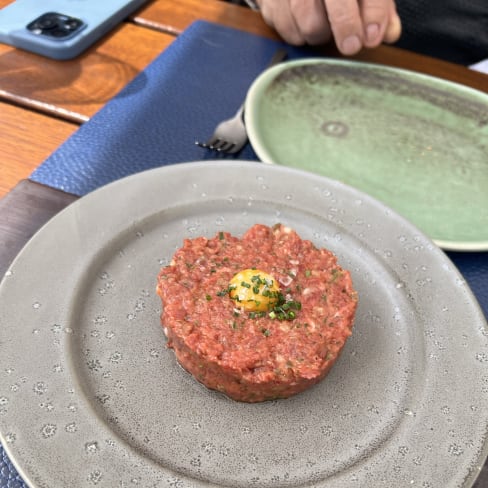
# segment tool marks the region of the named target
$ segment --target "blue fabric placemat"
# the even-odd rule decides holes
[[[216,158],[216,154],[195,146],[195,140],[205,140],[212,132],[217,123],[233,114],[243,101],[251,82],[266,67],[277,48],[286,48],[290,59],[316,55],[313,51],[291,47],[278,42],[200,20],[190,26],[184,33],[124,89],[85,124],[41,165],[31,176],[32,181],[81,196],[107,183],[134,173],[168,164]],[[484,312],[488,317],[488,253],[447,253],[463,274],[479,301]],[[21,488],[25,486],[0,446],[0,488]],[[239,155],[220,157],[258,160],[249,144]]]
[[[134,173],[168,164],[216,158],[216,154],[194,145],[196,140],[205,141],[212,133],[218,122],[233,115],[244,100],[248,89],[253,81],[266,67],[278,48],[286,48],[289,58],[310,56],[310,51],[293,48],[282,43],[203,21],[197,21],[186,30],[152,63],[112,100],[108,103],[43,163],[30,177],[34,181],[81,196],[109,182]],[[254,150],[248,144],[237,157],[241,159],[257,160]]]

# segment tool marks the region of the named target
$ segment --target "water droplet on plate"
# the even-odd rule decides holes
[[[454,456],[461,456],[464,452],[464,451],[461,446],[460,446],[457,444],[451,444],[448,449],[449,454],[450,454]]]
[[[41,429],[41,433],[44,438],[46,439],[51,437],[55,435],[57,430],[57,426],[54,424],[45,424]]]
[[[120,352],[116,351],[110,356],[109,361],[114,363],[118,363],[120,362],[122,358],[122,354]]]
[[[99,483],[102,479],[102,474],[100,471],[96,470],[96,471],[91,472],[88,477],[88,481],[95,485]]]
[[[96,441],[92,441],[85,444],[85,451],[90,454],[92,454],[98,451],[99,449],[98,444]]]
[[[7,433],[5,436],[5,438],[6,442],[10,444],[14,443],[16,439],[16,435],[13,433]]]

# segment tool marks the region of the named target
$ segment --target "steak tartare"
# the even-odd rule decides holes
[[[212,238],[199,237],[185,240],[182,247],[177,250],[169,266],[162,268],[158,277],[157,290],[163,305],[161,319],[169,347],[173,348],[178,362],[199,381],[209,388],[217,390],[238,401],[255,402],[288,397],[305,390],[325,377],[337,359],[347,339],[351,334],[357,299],[349,272],[340,267],[334,254],[325,249],[318,249],[310,241],[301,239],[295,231],[280,224],[270,227],[258,224],[250,228],[241,239],[222,231]]]

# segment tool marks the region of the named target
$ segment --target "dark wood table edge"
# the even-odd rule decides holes
[[[0,278],[4,276],[12,262],[24,246],[40,228],[60,211],[79,198],[77,195],[70,194],[26,179],[20,181],[15,187],[0,200]]]

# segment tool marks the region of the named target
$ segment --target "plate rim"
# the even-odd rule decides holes
[[[254,122],[257,118],[258,111],[256,101],[263,86],[267,86],[277,75],[289,69],[299,66],[315,64],[336,65],[346,66],[360,69],[361,68],[380,70],[390,73],[394,73],[404,76],[408,76],[423,81],[449,87],[453,89],[467,94],[485,99],[488,107],[488,94],[476,89],[451,80],[447,80],[431,75],[404,68],[399,68],[379,63],[343,59],[312,57],[307,58],[286,60],[279,64],[269,68],[258,75],[249,88],[245,102],[244,119],[248,134],[249,140],[260,161],[267,164],[283,166],[273,160],[267,148],[263,146],[261,138]],[[470,252],[488,251],[488,239],[472,241],[439,239],[428,237],[441,248],[447,251]]]
[[[177,169],[184,166],[194,168],[196,164],[202,167],[214,167],[227,166],[231,164],[235,166],[246,166],[250,167],[254,165],[259,164],[254,161],[237,161],[233,162],[214,160],[203,160],[205,161],[181,163],[144,171],[121,179],[110,183],[96,190],[74,202],[59,213],[70,212],[88,198],[94,198],[90,195],[96,193],[99,195],[106,191],[110,191],[110,187],[115,187],[119,185],[125,185],[129,181],[137,177],[149,177],[153,174],[163,172],[167,172],[169,168]],[[364,199],[370,201],[380,208],[386,209],[392,215],[395,220],[399,220],[404,225],[406,225],[409,230],[418,235],[426,242],[432,242],[430,238],[409,221],[382,202],[373,197],[342,182],[318,175],[299,169],[279,166],[275,166],[279,172],[294,174],[302,174],[314,179],[331,183],[336,187],[345,188]],[[17,464],[15,457],[9,448],[9,443],[6,442],[2,431],[0,431],[0,437],[3,446],[13,464],[27,483],[29,479],[22,467]],[[52,220],[57,219],[58,214],[43,226],[29,241],[9,267],[6,274],[22,256],[24,252],[30,252],[28,246],[38,238],[37,236],[43,232],[49,227]],[[465,286],[467,296],[469,299],[469,306],[476,310],[482,323],[487,321],[474,295],[466,284]],[[434,252],[446,259],[450,260],[435,246],[430,252]],[[0,298],[2,295],[2,291],[7,282],[4,276],[0,283]],[[453,265],[453,271],[460,277],[462,277],[458,269]],[[488,440],[485,440],[484,447],[488,456]]]

